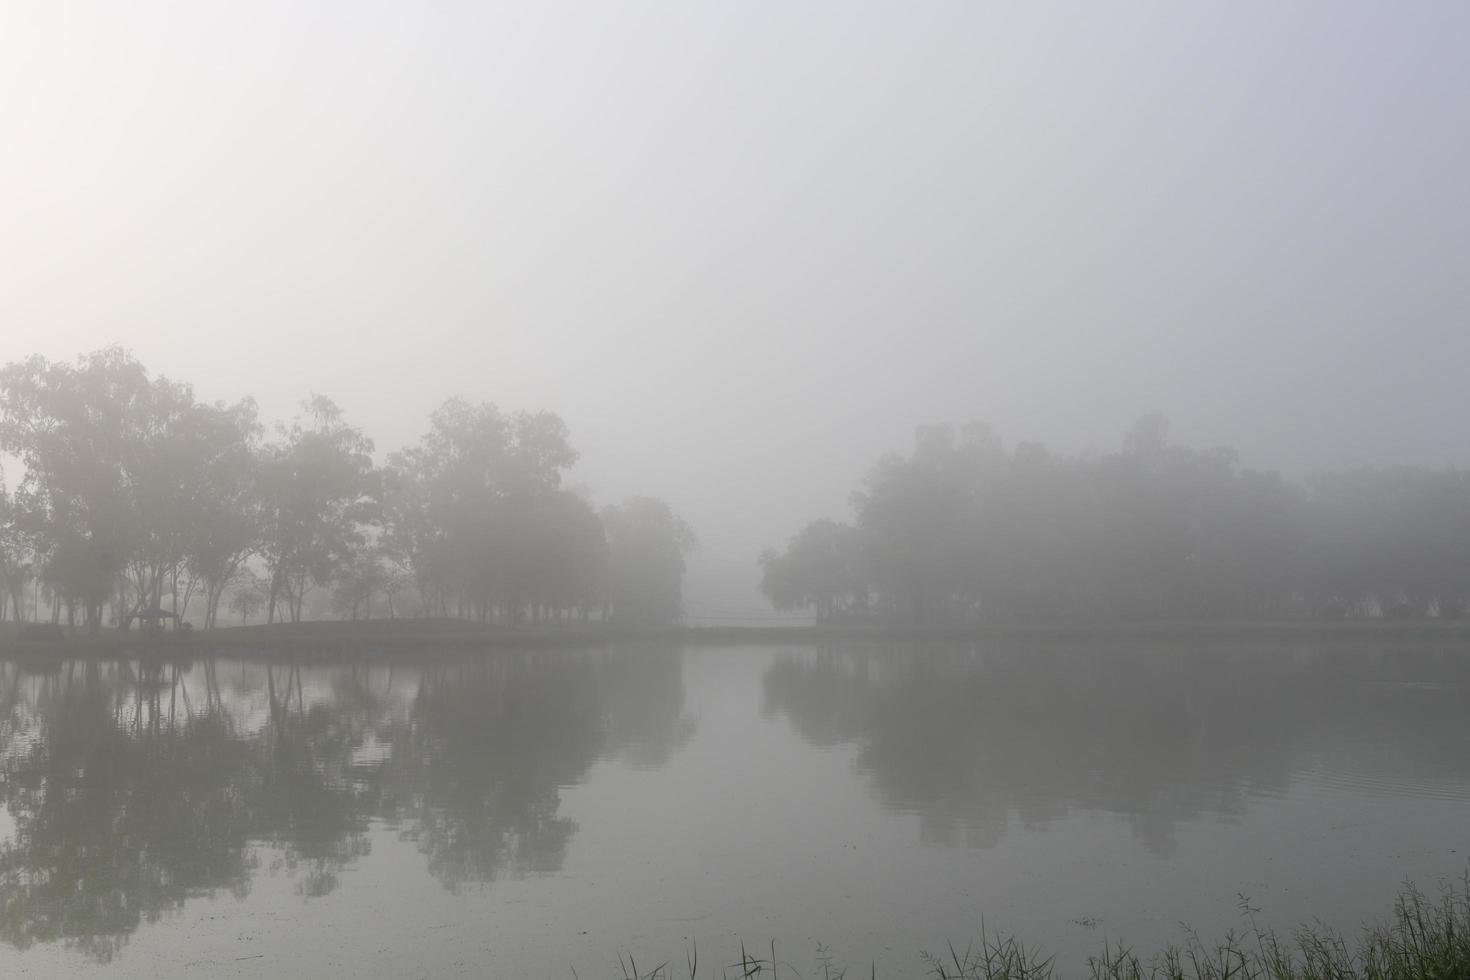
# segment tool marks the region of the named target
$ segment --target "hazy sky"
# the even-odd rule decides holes
[[[1010,442],[1037,439],[1063,451],[1111,450],[1137,415],[1160,408],[1184,442],[1236,445],[1246,462],[1292,472],[1375,461],[1470,465],[1470,4],[608,3],[60,3],[0,0],[0,363],[38,352],[59,359],[116,342],[211,400],[252,394],[277,419],[312,389],[328,393],[386,451],[416,439],[435,405],[451,394],[562,413],[584,458],[575,475],[606,502],[640,490],[667,497],[703,538],[689,603],[695,615],[745,607],[746,595],[717,596],[714,582],[755,580],[755,555],[814,515],[845,513],[847,494],[879,451],[906,447],[916,423],[984,418]]]

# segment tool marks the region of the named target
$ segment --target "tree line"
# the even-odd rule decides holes
[[[0,615],[83,626],[95,635],[105,621],[121,626],[187,616],[192,605],[205,629],[217,625],[226,595],[230,612],[295,623],[315,613],[355,618],[405,613],[509,624],[593,618],[622,624],[659,625],[680,619],[683,565],[696,537],[664,500],[641,496],[599,510],[562,481],[577,458],[566,424],[552,412],[511,412],[453,397],[432,414],[424,437],[375,465],[373,442],[325,395],[303,401],[301,416],[266,433],[253,400],[210,403],[197,399],[191,385],[152,375],[129,351],[112,348],[80,357],[74,365],[35,357],[0,368],[0,450],[20,460],[25,474],[13,491],[0,479]]]
[[[888,454],[877,461],[852,499],[852,521],[820,519],[807,524],[783,547],[761,555],[762,590],[779,610],[810,609],[821,622],[879,620],[936,624],[1029,620],[1351,617],[1461,617],[1470,594],[1470,472],[1448,469],[1366,467],[1323,473],[1298,484],[1272,472],[1243,468],[1231,449],[1196,450],[1170,442],[1162,415],[1141,418],[1115,453],[1069,457],[1028,442],[1008,450],[984,424],[922,426],[908,455]]]

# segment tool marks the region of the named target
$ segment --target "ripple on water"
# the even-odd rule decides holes
[[[1400,774],[1378,771],[1322,767],[1318,766],[1298,772],[1297,778],[1309,785],[1360,797],[1365,796],[1424,799],[1451,802],[1470,802],[1470,780],[1459,774]]]

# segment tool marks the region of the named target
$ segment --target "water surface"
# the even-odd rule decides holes
[[[0,976],[135,976],[617,976],[619,952],[652,966],[696,944],[705,963],[727,963],[744,939],[809,973],[821,943],[842,963],[892,976],[921,974],[918,951],[973,937],[982,921],[1057,952],[1066,974],[1110,937],[1149,947],[1183,938],[1182,921],[1210,936],[1240,925],[1240,895],[1282,927],[1318,916],[1347,928],[1385,913],[1399,884],[1461,874],[1470,848],[1470,655],[1441,645],[1082,643],[935,645],[836,644],[746,647],[618,647],[363,663],[257,661],[0,663]]]

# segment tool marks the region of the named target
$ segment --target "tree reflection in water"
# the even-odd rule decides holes
[[[101,961],[114,957],[133,931],[195,898],[222,891],[244,896],[259,873],[287,873],[308,899],[328,895],[351,862],[367,852],[371,822],[383,818],[418,844],[433,875],[451,889],[504,876],[558,871],[577,825],[561,813],[560,788],[580,781],[600,758],[656,765],[691,736],[677,649],[500,654],[422,668],[356,665],[317,669],[294,664],[75,662],[39,675],[13,663],[0,665],[0,795],[16,829],[0,849],[0,938],[16,947],[65,940]]]
[[[1205,814],[1237,815],[1255,794],[1284,792],[1296,775],[1328,766],[1353,778],[1429,788],[1446,781],[1462,790],[1470,776],[1470,756],[1444,747],[1470,744],[1470,716],[1463,711],[1463,693],[1470,688],[1470,661],[1457,653],[1425,648],[1389,651],[1351,646],[1288,649],[1252,645],[1069,644],[996,644],[984,647],[838,645],[778,659],[764,676],[763,714],[786,716],[806,740],[822,746],[852,743],[875,796],[886,808],[919,813],[924,842],[988,847],[997,843],[1014,823],[1039,829],[1074,811],[1106,811],[1124,816],[1144,846],[1164,855],[1173,851],[1176,826]]]
[[[231,718],[215,710],[165,720],[160,670],[68,663],[61,673],[38,679],[29,698],[18,694],[23,679],[12,665],[5,668],[8,713],[0,793],[15,824],[14,838],[0,852],[0,938],[19,947],[61,939],[72,940],[97,959],[111,959],[130,932],[193,896],[224,888],[241,895],[248,890],[252,865],[250,815],[241,802],[249,796],[251,745],[236,738]],[[178,706],[172,683],[167,698]]]

